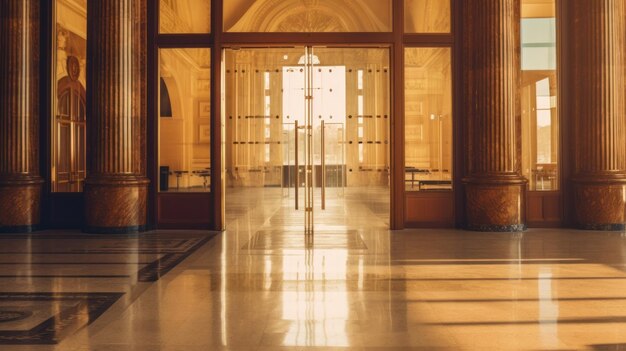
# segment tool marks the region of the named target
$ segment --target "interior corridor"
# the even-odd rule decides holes
[[[444,350],[607,351],[626,350],[626,30],[626,0],[0,0],[0,351],[159,351]]]

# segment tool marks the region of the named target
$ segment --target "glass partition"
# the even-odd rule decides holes
[[[55,48],[54,56],[56,60],[53,70],[54,77],[52,90],[54,96],[53,101],[51,163],[51,180],[53,192],[82,192],[86,175],[86,153],[85,155],[87,117],[86,112],[86,85],[87,41],[86,0],[81,1],[57,0],[55,4]]]
[[[160,33],[192,33],[203,34],[210,33],[211,19],[211,0],[160,0],[159,19],[159,29]]]
[[[234,0],[224,1],[224,31],[229,32],[392,32],[392,0],[319,0],[313,1],[291,0],[258,0],[254,1]]]
[[[297,110],[297,102],[304,99],[303,78],[304,67],[294,67],[304,52],[302,48],[278,48],[276,49],[253,49],[227,50],[225,56],[225,83],[226,141],[225,154],[226,182],[232,194],[237,190],[247,189],[239,193],[243,198],[255,191],[263,193],[268,189],[273,190],[285,188],[294,183],[296,178],[295,173],[304,170],[297,165],[297,160],[302,160],[304,153],[302,130],[298,131],[300,138],[296,137],[295,123],[299,122],[300,127],[304,125],[304,109]],[[296,155],[297,145],[301,147]],[[290,111],[289,106],[295,106]]]
[[[451,7],[450,0],[405,0],[405,33],[449,33],[451,30]]]
[[[390,175],[390,86],[389,53],[387,49],[371,48],[314,48],[312,80],[313,96],[314,162],[320,166],[324,160],[324,167],[326,171],[325,186],[328,199],[333,194],[346,192],[348,196],[358,194],[361,203],[370,205],[381,198],[388,198]]]
[[[405,53],[405,190],[410,191],[451,190],[453,165],[452,148],[453,128],[452,103],[451,48],[406,48]]]
[[[210,49],[161,49],[159,53],[160,88],[159,115],[159,191],[164,192],[210,192],[210,119],[211,113],[210,90],[210,72],[211,64]]]
[[[522,112],[522,150],[523,173],[529,180],[530,191],[543,191],[558,190],[559,128],[559,118],[557,108],[557,64],[555,2],[550,0],[539,3],[535,1],[525,0],[522,3],[521,43],[522,47],[522,86],[521,90]]]
[[[321,223],[337,223],[338,216],[334,211],[323,212],[328,208],[345,208],[350,202],[366,206],[384,220],[388,220],[390,172],[390,83],[389,50],[377,48],[345,48],[297,47],[293,48],[254,48],[226,49],[225,56],[225,159],[227,197],[226,210],[228,220],[250,211],[258,206],[269,213],[288,213],[289,221],[301,224],[302,216],[288,211],[304,210],[307,206],[306,198],[314,198],[313,217]]]

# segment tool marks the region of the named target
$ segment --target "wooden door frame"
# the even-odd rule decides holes
[[[456,171],[454,178],[454,215],[457,227],[462,227],[464,222],[464,189],[460,180],[465,169],[465,165],[462,100],[463,77],[462,73],[462,0],[451,0],[452,31],[447,34],[416,34],[404,32],[404,0],[392,0],[392,32],[372,33],[231,33],[223,31],[222,9],[224,0],[211,0],[211,34],[159,34],[159,0],[140,0],[145,3],[147,18],[147,45],[144,55],[147,72],[147,171],[147,175],[152,181],[148,194],[148,228],[155,228],[157,223],[157,201],[158,159],[157,155],[156,120],[158,92],[158,48],[183,48],[202,47],[211,49],[212,65],[211,96],[212,169],[221,171],[223,164],[221,149],[222,141],[221,128],[223,116],[221,103],[222,81],[222,56],[223,48],[248,44],[256,46],[271,45],[344,45],[351,46],[386,45],[391,47],[391,114],[391,166],[392,170],[390,223],[391,229],[403,229],[405,225],[404,153],[404,48],[414,46],[428,47],[445,46],[453,49],[453,107],[455,119],[454,134],[454,164]],[[42,225],[47,228],[81,228],[83,194],[53,193],[51,187],[51,118],[53,111],[54,56],[50,54],[54,49],[55,17],[53,0],[41,0],[40,21],[41,25],[40,96],[40,167],[42,176],[48,180],[43,184],[42,199]],[[569,152],[571,123],[565,118],[560,118],[560,200],[563,218],[561,225],[572,225],[570,183],[572,157]],[[220,172],[211,186],[211,229],[220,230],[224,228],[224,214],[222,208],[224,201],[224,183]],[[559,116],[566,116],[567,77],[559,76]],[[567,42],[567,34],[560,31],[558,35],[559,67],[568,59],[560,55]],[[557,0],[557,27],[561,16],[566,15],[567,9],[565,1]],[[58,210],[67,208],[68,214],[71,210],[75,215],[60,220],[56,218]]]
[[[71,193],[53,192],[52,185],[52,143],[53,117],[56,113],[55,109],[58,90],[56,76],[56,8],[54,0],[40,0],[40,90],[39,155],[40,174],[45,180],[42,186],[41,201],[41,225],[43,229],[82,229],[83,221],[84,197],[82,192]],[[86,153],[88,153],[86,144]]]
[[[153,227],[157,225],[158,173],[156,103],[158,99],[158,50],[162,48],[211,48],[211,168],[212,172],[211,195],[212,216],[210,229],[221,230],[225,229],[224,216],[225,192],[223,148],[223,134],[224,116],[222,103],[223,83],[223,49],[235,47],[256,47],[282,45],[362,47],[381,46],[390,47],[390,83],[391,111],[390,130],[391,180],[390,203],[390,229],[396,230],[405,228],[404,149],[404,45],[413,46],[436,47],[444,46],[451,47],[455,59],[459,53],[458,42],[454,40],[458,27],[457,23],[460,16],[456,16],[458,0],[451,0],[452,32],[444,34],[404,34],[404,0],[391,0],[392,12],[392,32],[356,33],[245,33],[223,32],[223,0],[211,0],[211,34],[159,34],[159,0],[148,0],[148,47],[147,51],[148,73],[148,177],[152,180],[149,193],[149,222]],[[455,118],[457,122],[454,134],[455,165],[459,171],[455,177],[455,197],[457,222],[461,219],[459,208],[463,204],[459,197],[462,192],[459,181],[462,167],[462,156],[459,151],[462,142],[458,137],[462,135],[459,123],[462,119],[458,107],[458,96],[460,80],[455,80],[453,85]],[[459,63],[456,59],[453,67],[458,67]],[[458,78],[458,69],[452,74]]]

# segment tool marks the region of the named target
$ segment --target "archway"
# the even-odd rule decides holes
[[[379,16],[386,17],[391,13],[383,1],[374,2],[354,1],[349,2],[333,0],[267,0],[263,1],[255,1],[249,8],[235,23],[231,28],[226,28],[227,31],[236,32],[383,32],[391,30],[388,20],[379,18]]]

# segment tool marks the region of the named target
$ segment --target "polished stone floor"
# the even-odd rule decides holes
[[[294,211],[292,199],[273,190],[230,192],[228,231],[221,233],[162,231],[135,237],[92,236],[69,232],[45,232],[30,236],[18,235],[0,236],[0,350],[126,351],[131,350],[191,351],[208,350],[300,350],[305,349],[410,350],[626,350],[626,233],[543,229],[511,234],[482,233],[448,230],[424,230],[388,231],[385,211],[384,190],[372,189],[369,204],[357,193],[346,192],[342,197],[329,197],[328,212],[315,211],[318,221],[315,240],[307,246],[299,227],[302,213]]]

